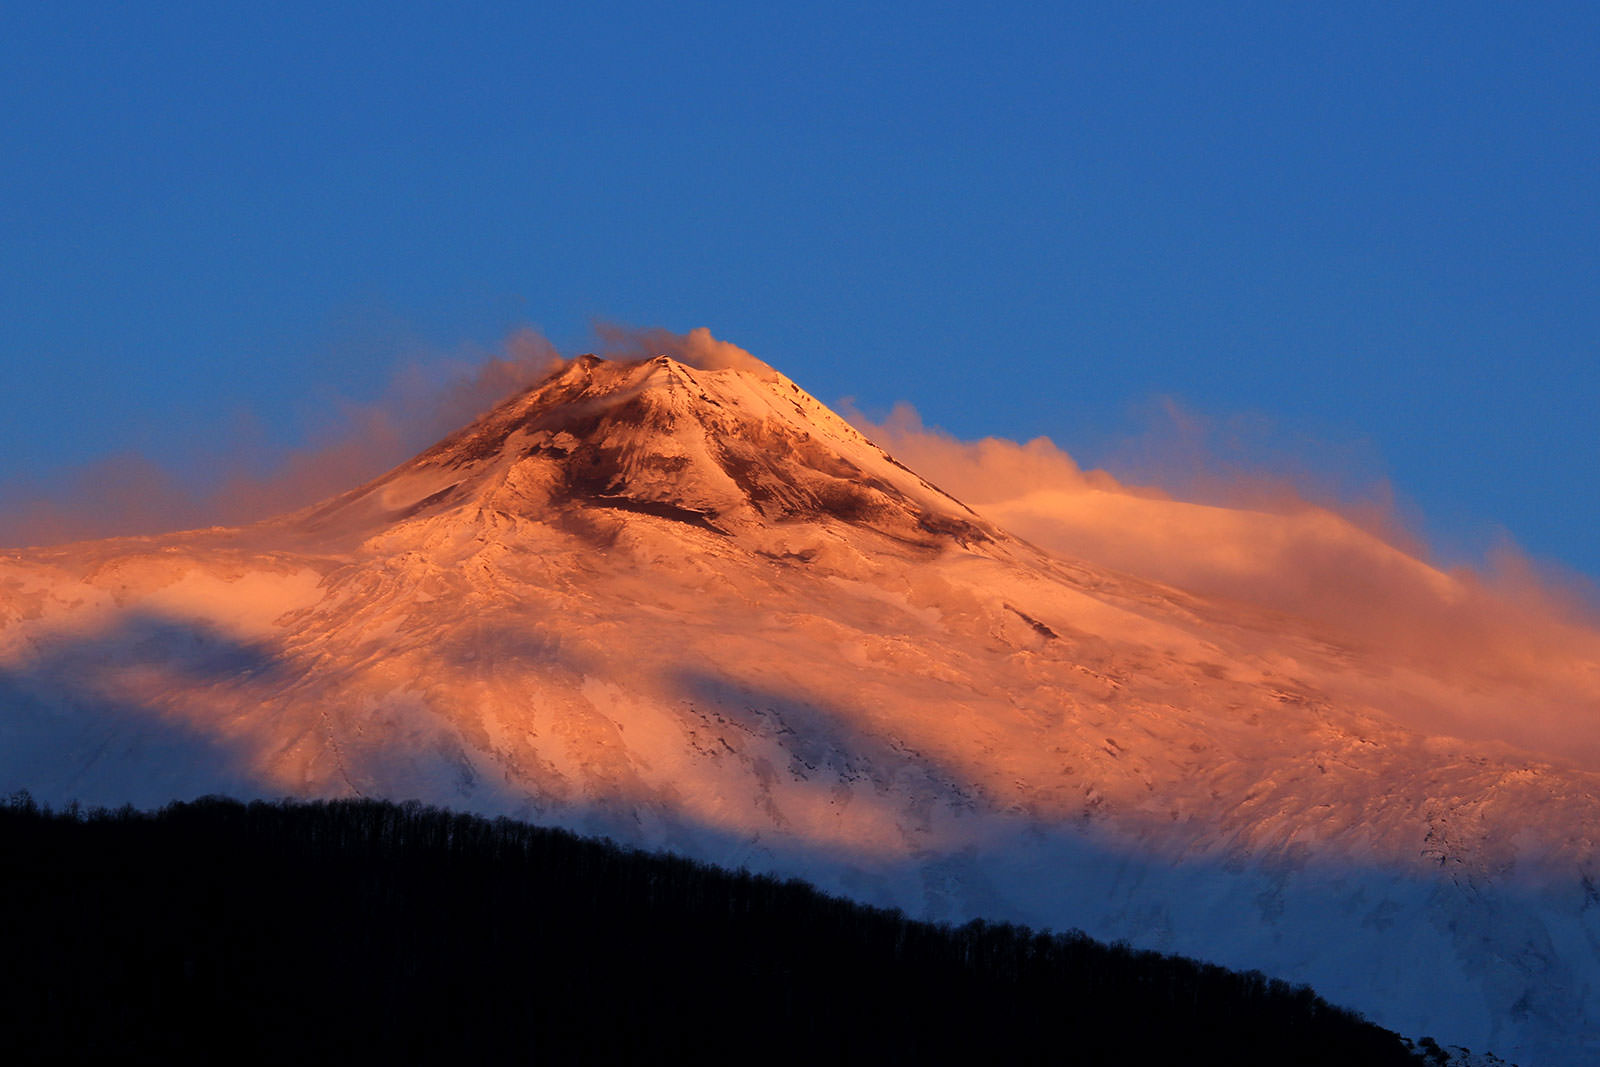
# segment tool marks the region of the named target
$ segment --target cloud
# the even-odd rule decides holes
[[[239,419],[234,441],[207,441],[207,451],[225,457],[206,478],[183,478],[144,457],[124,453],[83,466],[54,487],[11,486],[0,497],[0,545],[44,545],[107,537],[151,534],[180,529],[248,523],[304,507],[364,483],[428,447],[559,368],[565,359],[537,330],[522,329],[508,337],[498,352],[412,362],[400,368],[381,397],[367,402],[337,401],[306,445],[283,451],[266,463],[249,417]],[[703,369],[736,368],[766,375],[774,370],[739,346],[717,339],[703,326],[680,335],[661,328],[639,329],[601,323],[594,328],[600,354],[613,359],[633,359],[665,354]]]
[[[696,368],[709,370],[734,369],[749,371],[763,376],[775,373],[772,367],[739,346],[714,338],[707,327],[692,328],[687,334],[677,334],[661,328],[634,328],[612,323],[597,323],[593,329],[602,343],[601,355],[614,359],[642,359],[664,354]]]
[[[1087,470],[1045,437],[1022,443],[991,438],[969,443],[924,426],[911,408],[900,406],[882,423],[855,416],[856,425],[901,461],[1001,526],[1047,551],[1165,584],[1257,613],[1266,650],[1273,627],[1311,632],[1332,659],[1362,663],[1367,676],[1309,662],[1286,667],[1325,675],[1325,683],[1352,700],[1403,708],[1407,724],[1422,731],[1507,742],[1600,767],[1600,626],[1584,581],[1532,563],[1507,542],[1479,568],[1440,569],[1378,490],[1348,506],[1308,499],[1288,476],[1208,460],[1203,425],[1184,427],[1182,461],[1191,471],[1172,480],[1202,500],[1181,498],[1167,486],[1129,486],[1104,471]],[[1162,469],[1153,447],[1145,469]]]
[[[151,532],[193,525],[205,513],[200,501],[167,471],[139,455],[117,454],[86,465],[66,475],[64,482],[50,491],[14,488],[0,504],[0,545],[44,545],[122,533]]]
[[[537,332],[527,328],[508,337],[500,351],[484,359],[453,358],[402,366],[382,396],[370,402],[339,402],[306,446],[286,451],[266,466],[245,444],[253,428],[246,422],[235,442],[207,442],[208,451],[233,456],[200,485],[185,480],[143,457],[125,454],[88,464],[52,488],[12,487],[0,501],[0,545],[41,545],[104,537],[150,534],[178,529],[243,524],[299,508],[352,488],[386,471],[556,370],[563,361],[553,346]]]
[[[1153,398],[1134,414],[1136,429],[1104,450],[1102,462],[1118,471],[1125,482],[1161,486],[1164,492],[1186,501],[1273,512],[1299,511],[1310,505],[1325,506],[1384,540],[1414,554],[1424,554],[1428,548],[1414,532],[1415,516],[1405,514],[1384,472],[1382,460],[1371,442],[1334,433],[1311,433],[1257,412],[1220,416],[1198,413],[1169,395]]]

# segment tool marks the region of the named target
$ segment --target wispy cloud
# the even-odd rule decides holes
[[[662,328],[640,328],[602,321],[593,327],[601,343],[600,352],[608,358],[623,359],[638,359],[667,355],[695,367],[708,370],[737,369],[762,374],[772,373],[773,368],[741,347],[715,338],[707,327],[692,328],[687,334],[678,334]]]
[[[1177,483],[1204,500],[1182,499],[1164,486],[1127,485],[1102,470],[1086,471],[1049,439],[961,441],[925,425],[904,405],[879,423],[857,416],[857,425],[906,464],[1002,526],[1050,552],[1162,582],[1204,596],[1239,602],[1306,624],[1390,678],[1373,680],[1374,689],[1409,687],[1412,699],[1402,703],[1417,729],[1508,742],[1600,764],[1600,627],[1586,580],[1535,564],[1507,541],[1480,566],[1444,569],[1429,562],[1427,549],[1385,500],[1385,486],[1349,504],[1313,500],[1283,473],[1207,463],[1202,432],[1189,426]]]
[[[249,445],[257,426],[242,426],[235,441],[206,441],[206,451],[228,457],[204,482],[184,478],[140,455],[120,454],[84,466],[50,488],[13,489],[0,503],[0,545],[38,545],[112,536],[149,534],[179,529],[248,523],[313,503],[373,478],[485,412],[514,393],[552,372],[562,361],[554,347],[534,330],[522,330],[507,338],[500,351],[481,362],[446,358],[404,365],[381,396],[368,402],[340,401],[305,445],[287,451],[265,470]]]
[[[441,358],[410,362],[399,369],[382,395],[370,401],[339,401],[305,444],[282,453],[264,469],[256,443],[260,428],[246,419],[232,441],[207,441],[207,452],[230,458],[217,461],[208,479],[185,478],[141,455],[126,453],[89,463],[50,487],[13,488],[0,497],[0,545],[36,545],[252,522],[308,505],[359,485],[416,454],[557,369],[565,359],[537,330],[523,329],[508,337],[499,351],[485,359]],[[766,375],[772,368],[739,346],[717,339],[703,326],[681,334],[659,328],[636,328],[602,321],[594,326],[597,353],[611,359],[633,359],[665,354],[704,369],[736,368]]]

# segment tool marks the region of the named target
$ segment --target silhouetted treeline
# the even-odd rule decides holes
[[[95,1058],[142,1062],[685,1062],[1082,1063],[1416,1065],[1397,1037],[1325,1003],[1309,989],[1182,959],[999,924],[934,925],[827,896],[799,882],[737,873],[517,823],[381,802],[249,803],[210,798],[161,810],[50,814],[19,794],[0,813],[0,1062]]]

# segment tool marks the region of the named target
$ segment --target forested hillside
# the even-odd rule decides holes
[[[375,801],[243,804],[214,797],[153,812],[47,812],[21,794],[0,807],[0,1059],[11,1063],[92,1057],[141,1062],[722,1062],[1321,1064],[1417,1064],[1400,1038],[1323,1002],[1309,989],[1185,960],[1005,925],[936,926],[824,895],[801,883],[725,871],[522,824]]]

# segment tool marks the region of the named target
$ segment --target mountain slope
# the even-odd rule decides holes
[[[1434,682],[1401,655],[1352,646],[1311,622],[1051,556],[1012,536],[900,465],[781,375],[691,368],[665,357],[625,365],[583,358],[387,475],[325,504],[253,527],[70,546],[0,560],[1,787],[26,786],[45,799],[153,803],[214,790],[256,795],[404,797],[549,821],[724,863],[807,875],[825,888],[935,918],[989,917],[1068,928],[1303,980],[1385,1025],[1538,1063],[1583,1062],[1600,1027],[1600,778],[1513,750],[1422,735],[1406,727],[1405,700]]]
[[[458,513],[465,509],[540,520],[552,515],[613,510],[651,515],[720,533],[751,532],[773,524],[842,520],[926,547],[938,533],[976,541],[990,536],[974,513],[905,469],[792,382],[775,373],[765,377],[742,371],[698,371],[665,356],[622,367],[585,355],[537,386],[371,484],[299,517],[299,524],[312,530],[380,528],[418,516]]]

